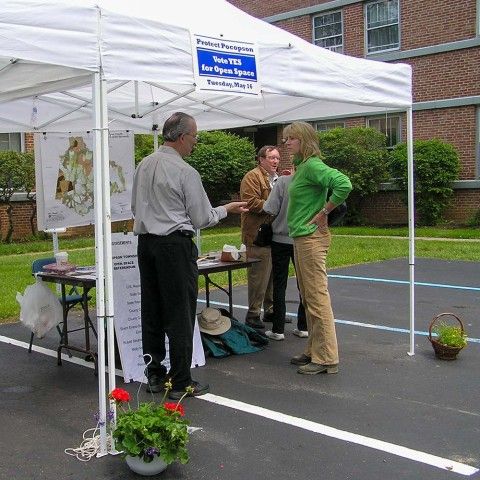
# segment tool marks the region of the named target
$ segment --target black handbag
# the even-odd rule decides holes
[[[259,228],[255,239],[252,243],[257,246],[262,247],[270,246],[272,241],[273,233],[271,223],[262,223]]]
[[[343,203],[336,206],[328,215],[328,224],[329,226],[333,226],[339,223],[343,218],[347,212],[347,206],[345,202],[343,202]]]

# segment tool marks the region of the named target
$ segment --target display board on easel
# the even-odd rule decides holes
[[[140,279],[137,258],[137,237],[132,234],[114,233],[112,237],[113,279],[115,320],[114,324],[123,372],[125,382],[134,381],[145,381],[144,369],[145,365],[143,358],[141,327]],[[192,367],[205,365],[205,357],[197,322],[195,322],[192,363]],[[166,338],[166,348],[167,354],[164,363],[168,370],[170,366],[168,338]]]

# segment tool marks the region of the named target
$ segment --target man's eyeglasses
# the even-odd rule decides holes
[[[185,133],[185,135],[191,136],[193,138],[198,142],[199,141],[199,137],[198,135],[194,135],[190,133]]]

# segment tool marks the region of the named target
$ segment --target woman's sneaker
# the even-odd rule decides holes
[[[303,338],[308,338],[309,334],[308,335],[308,331],[303,331],[296,328],[294,328],[292,333],[298,337]]]
[[[265,335],[272,340],[281,341],[285,339],[285,335],[283,334],[273,332],[269,330],[267,330],[266,332],[265,330]]]

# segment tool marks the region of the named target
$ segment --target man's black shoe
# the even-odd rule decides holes
[[[162,392],[165,388],[165,386],[166,378],[155,374],[153,374],[147,379],[148,383],[146,388],[146,392],[149,393],[157,393]]]
[[[187,397],[194,397],[203,395],[209,392],[209,385],[207,384],[203,385],[198,382],[193,381],[190,387],[194,390],[186,393],[186,389],[180,390],[171,390],[168,395],[169,399],[176,400],[180,400],[184,395]]]
[[[256,329],[264,329],[265,327],[264,323],[258,318],[256,317],[250,317],[252,318],[247,318],[245,321],[246,325]]]

